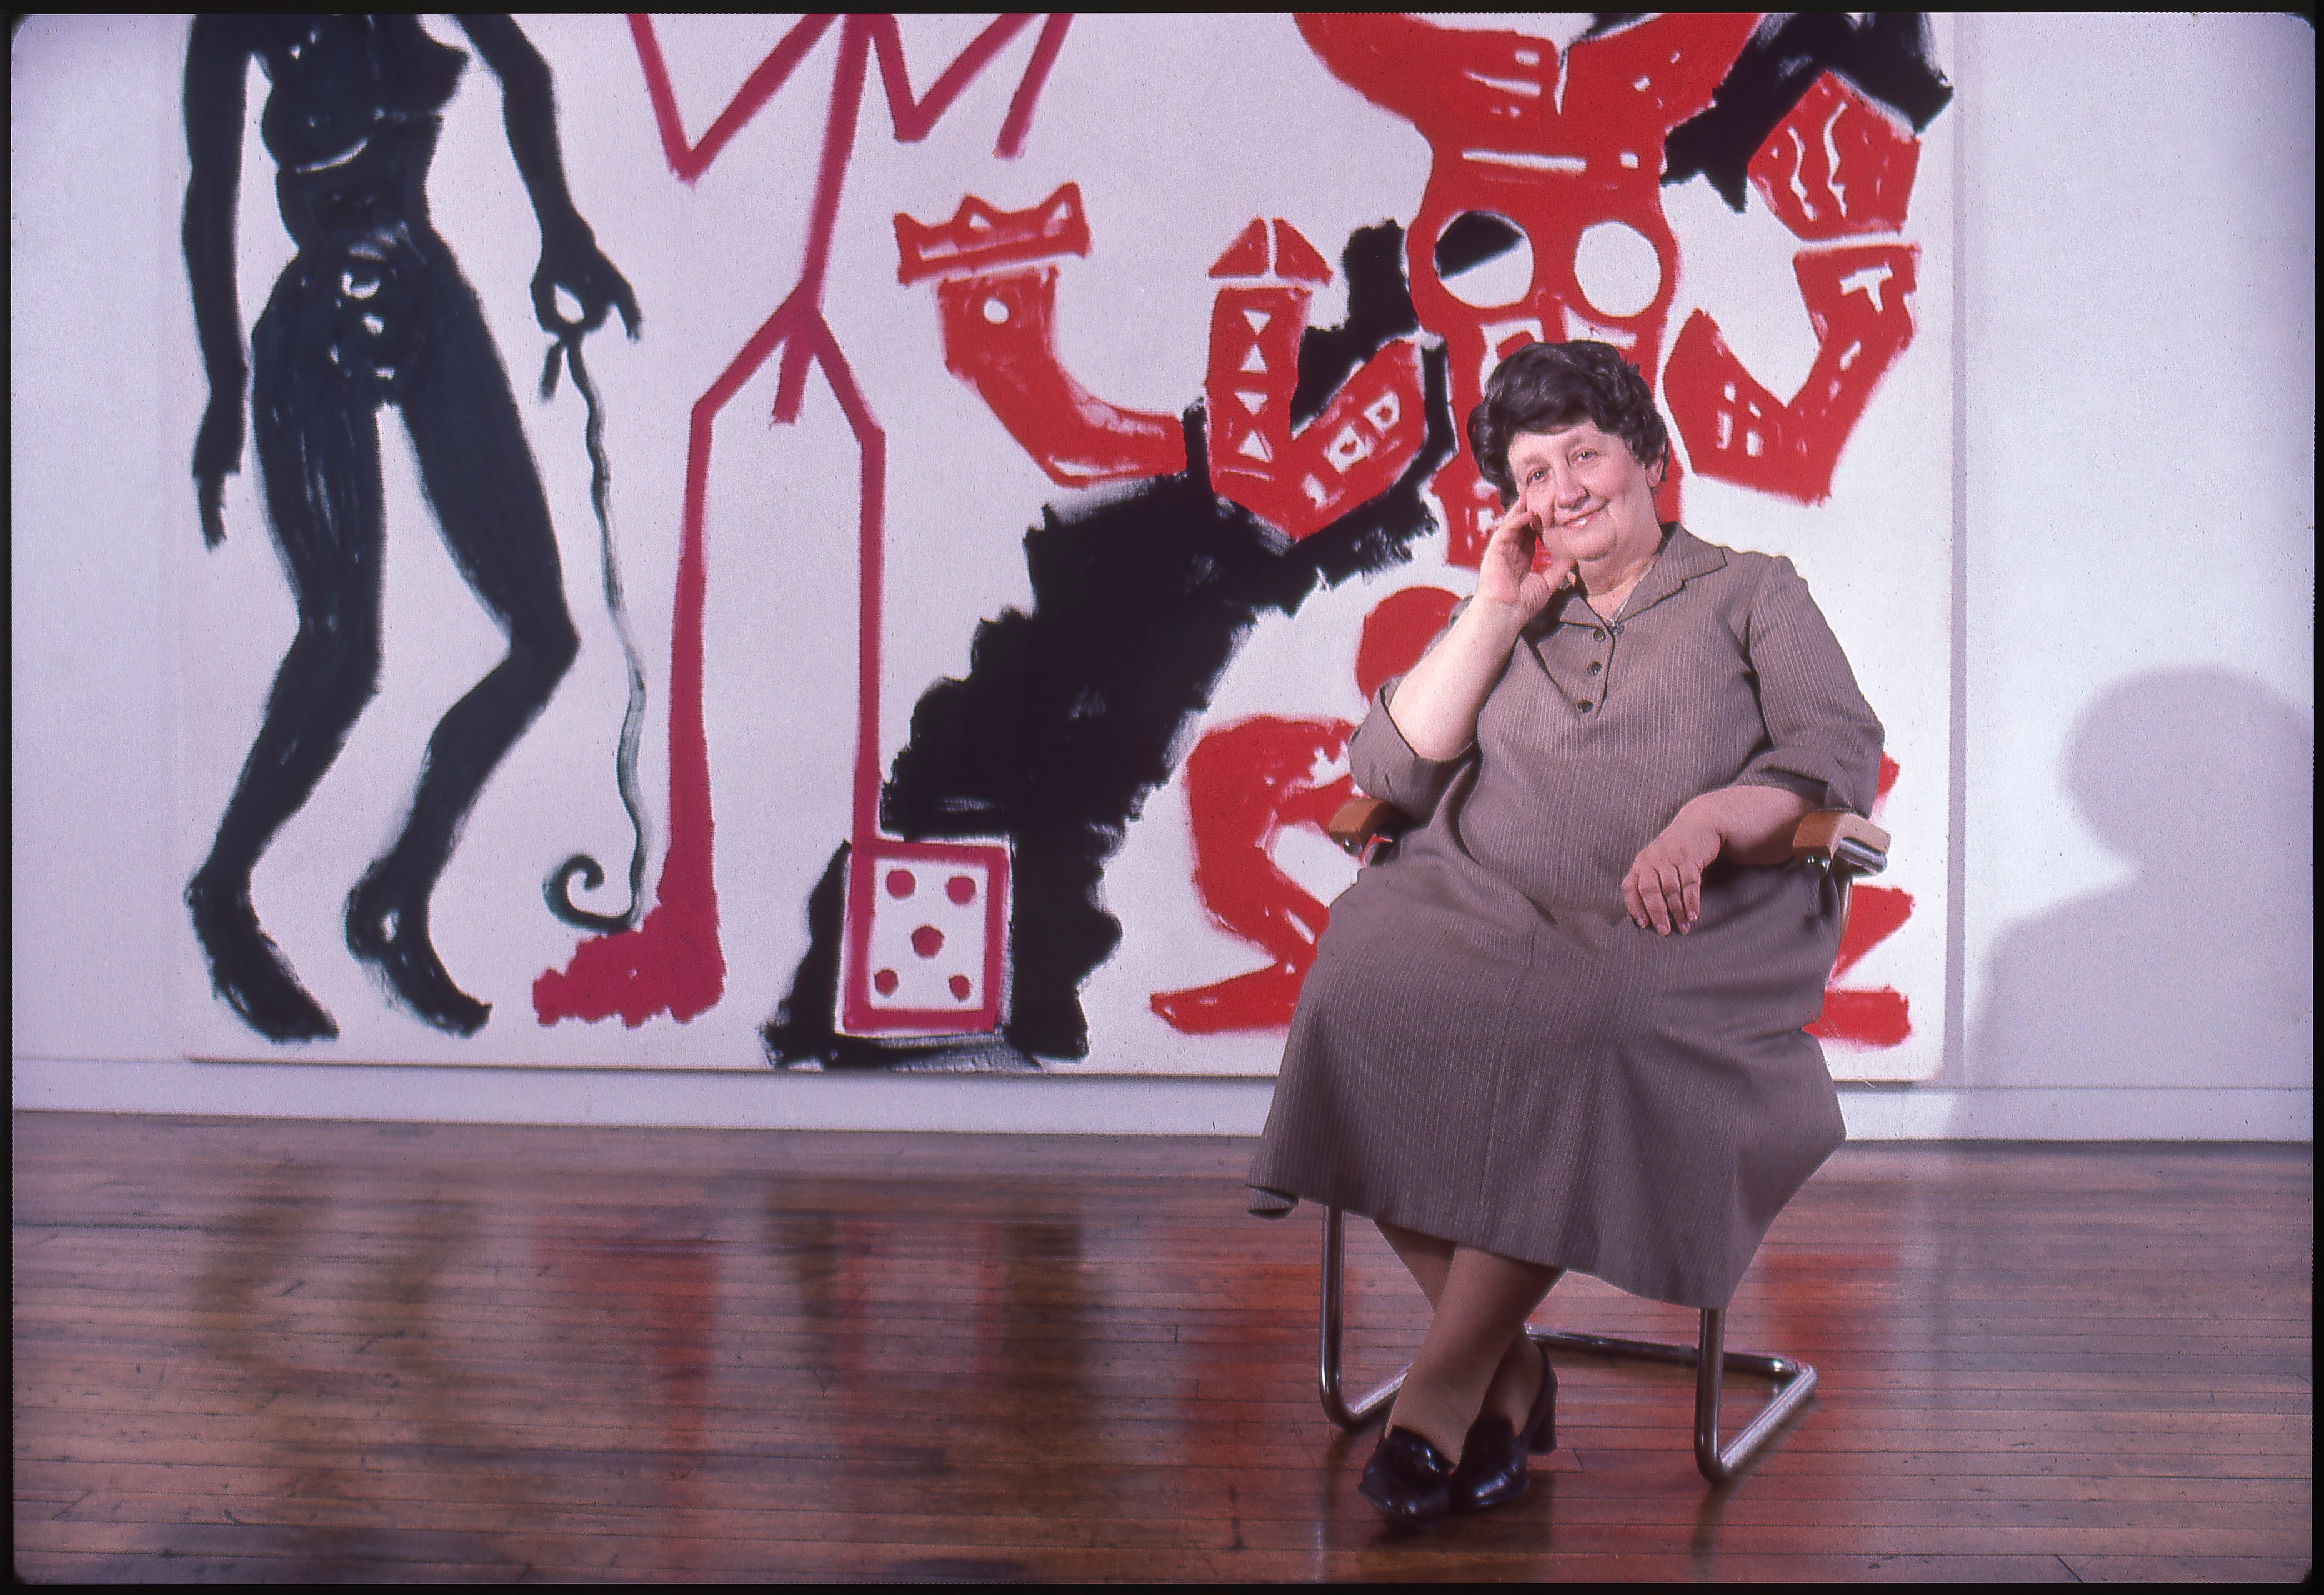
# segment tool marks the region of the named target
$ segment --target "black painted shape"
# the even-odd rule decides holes
[[[1733,210],[1747,207],[1748,164],[1764,142],[1826,69],[1908,119],[1915,131],[1924,130],[1954,93],[1934,60],[1932,40],[1926,13],[1865,14],[1860,22],[1849,14],[1772,14],[1755,31],[1726,74],[1709,108],[1673,130],[1666,143],[1664,184],[1677,184],[1703,174]]]
[[[1504,254],[1526,239],[1524,232],[1506,218],[1491,212],[1471,211],[1455,217],[1440,236],[1432,254],[1438,279],[1443,281]]]
[[[1348,284],[1349,305],[1346,318],[1335,327],[1308,328],[1303,333],[1298,354],[1298,375],[1290,404],[1295,429],[1307,424],[1360,366],[1391,341],[1418,333],[1418,322],[1403,274],[1403,229],[1388,225],[1360,230],[1351,236],[1342,253],[1342,272]]]
[[[604,598],[624,659],[626,683],[625,712],[615,751],[616,788],[632,825],[633,844],[628,871],[629,904],[621,913],[609,915],[584,909],[571,901],[572,882],[577,875],[586,890],[597,890],[604,879],[603,866],[589,853],[574,853],[551,871],[544,882],[544,897],[553,916],[576,927],[609,934],[630,928],[641,919],[648,830],[638,765],[647,695],[643,663],[629,618],[611,522],[609,460],[604,447],[604,406],[587,371],[582,349],[583,328],[576,324],[549,350],[540,390],[544,401],[554,397],[560,369],[568,368],[585,404],[585,447],[591,463],[591,502],[600,535],[600,574]]]
[[[1183,758],[1192,725],[1250,629],[1267,613],[1293,614],[1314,589],[1409,560],[1411,544],[1434,529],[1420,487],[1454,448],[1443,352],[1425,350],[1426,444],[1391,490],[1297,544],[1209,490],[1201,409],[1184,418],[1190,460],[1185,473],[1048,511],[1024,539],[1034,604],[977,626],[966,678],[941,679],[922,695],[882,795],[882,825],[909,840],[1006,835],[1013,844],[1010,986],[1002,1036],[890,1044],[839,1036],[834,1025],[844,906],[839,855],[809,898],[810,945],[787,998],[761,1033],[773,1063],[835,1067],[1027,1067],[1034,1058],[1080,1058],[1089,1050],[1079,986],[1118,946],[1121,927],[1099,902],[1103,869],[1149,794]],[[1310,329],[1302,342],[1300,385],[1314,408],[1387,341],[1417,327],[1401,271],[1401,229],[1386,225],[1357,233],[1342,257],[1350,281],[1350,318],[1338,328]]]
[[[1592,14],[1592,22],[1576,41],[1600,39],[1646,20],[1655,14],[1597,13]]]
[[[252,871],[279,829],[311,796],[379,686],[384,521],[376,411],[401,409],[427,494],[457,568],[510,641],[507,655],[443,716],[428,745],[406,822],[348,899],[346,941],[396,1000],[438,1028],[471,1035],[490,1013],[445,971],[427,934],[429,899],[475,798],[507,751],[537,716],[576,653],[553,530],[509,382],[475,295],[429,221],[425,185],[440,122],[466,57],[429,39],[414,17],[200,16],[189,34],[184,102],[191,166],[182,236],[211,398],[197,440],[194,470],[206,542],[224,539],[223,479],[240,469],[246,375],[263,500],[300,620],[211,851],[185,894],[217,992],[259,1033],[279,1042],[323,1038],[337,1032],[260,927],[249,898]],[[570,205],[557,148],[549,69],[506,15],[477,14],[461,23],[502,84],[512,149],[542,226],[543,249],[533,296],[547,326],[560,286],[582,303],[590,327],[618,308],[634,332],[636,301]],[[244,355],[236,302],[235,236],[246,67],[255,56],[272,84],[261,132],[281,168],[277,198],[298,252],[276,282]]]

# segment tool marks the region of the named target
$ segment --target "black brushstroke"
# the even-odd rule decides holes
[[[223,479],[240,469],[246,379],[268,521],[298,607],[299,626],[210,853],[185,895],[218,993],[261,1034],[278,1042],[329,1037],[337,1030],[260,927],[250,897],[251,872],[279,828],[307,801],[379,686],[384,515],[376,413],[387,404],[401,410],[428,497],[458,569],[509,639],[508,654],[442,717],[428,744],[408,816],[392,844],[366,870],[346,903],[346,941],[397,1000],[439,1029],[472,1035],[491,1010],[455,984],[427,935],[429,899],[476,797],[507,751],[538,715],[577,651],[549,517],[508,379],[474,292],[429,222],[425,185],[438,132],[467,57],[430,39],[412,15],[202,15],[191,25],[184,99],[191,164],[183,234],[198,336],[212,391],[193,460],[206,542],[224,539]],[[582,307],[585,331],[617,309],[634,337],[636,300],[572,205],[563,174],[549,68],[505,14],[463,16],[465,33],[502,84],[509,144],[542,227],[542,252],[530,292],[545,329],[566,333],[555,300],[561,289]],[[279,207],[298,252],[278,280],[244,356],[236,298],[235,235],[247,64],[255,58],[271,82],[260,131],[278,169]]]
[[[1034,603],[977,626],[966,678],[939,680],[917,703],[910,736],[882,789],[881,823],[890,833],[914,840],[1005,835],[1013,844],[1010,978],[1001,1035],[890,1044],[839,1036],[835,1024],[844,914],[844,848],[809,899],[810,947],[764,1037],[771,1062],[840,1068],[1035,1066],[1035,1059],[1079,1059],[1089,1050],[1079,987],[1120,944],[1120,926],[1101,903],[1102,873],[1148,794],[1167,779],[1214,687],[1251,629],[1266,613],[1293,614],[1314,590],[1408,561],[1412,543],[1435,530],[1420,488],[1455,447],[1443,350],[1425,350],[1426,442],[1392,489],[1298,543],[1210,492],[1200,406],[1184,418],[1190,462],[1185,473],[1050,510],[1024,539]],[[1304,335],[1293,411],[1305,419],[1386,342],[1418,330],[1402,270],[1402,229],[1386,223],[1355,234],[1343,255],[1351,306],[1345,322]]]
[[[1954,93],[1935,60],[1927,14],[1772,14],[1760,23],[1729,68],[1709,108],[1673,130],[1665,144],[1665,185],[1682,183],[1702,174],[1738,213],[1747,207],[1748,162],[1824,70],[1829,69],[1868,97],[1905,117],[1916,132],[1924,130]]]
[[[553,870],[544,883],[544,895],[553,916],[577,927],[610,934],[628,928],[641,917],[649,829],[637,770],[646,702],[645,672],[629,619],[611,523],[610,463],[604,447],[602,403],[585,364],[580,340],[584,328],[574,323],[548,353],[540,385],[542,400],[553,399],[561,365],[568,369],[586,405],[585,446],[591,463],[591,502],[600,534],[601,578],[607,608],[624,656],[627,701],[615,758],[616,788],[632,827],[633,845],[628,871],[629,904],[621,914],[608,915],[580,908],[571,901],[572,880],[577,874],[586,890],[596,890],[604,880],[604,869],[592,855],[577,853]]]

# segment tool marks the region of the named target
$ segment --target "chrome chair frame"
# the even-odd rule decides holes
[[[1699,1471],[1712,1484],[1725,1484],[1747,1465],[1780,1427],[1806,1405],[1817,1388],[1819,1375],[1812,1365],[1782,1357],[1724,1350],[1725,1309],[1703,1309],[1699,1345],[1638,1341],[1527,1326],[1527,1337],[1543,1348],[1583,1352],[1609,1359],[1648,1361],[1696,1369],[1695,1456]],[[1409,1370],[1409,1364],[1351,1404],[1342,1393],[1342,1354],[1344,1290],[1344,1213],[1328,1206],[1323,1214],[1322,1318],[1319,1353],[1319,1386],[1323,1411],[1336,1425],[1351,1431],[1383,1416]],[[1724,1376],[1729,1373],[1772,1378],[1776,1386],[1768,1401],[1746,1427],[1723,1447],[1720,1443],[1720,1402]]]
[[[1714,1486],[1730,1481],[1812,1398],[1819,1384],[1816,1369],[1795,1359],[1725,1350],[1725,1308],[1703,1309],[1697,1345],[1639,1341],[1526,1326],[1527,1338],[1545,1348],[1696,1369],[1694,1452],[1699,1471]],[[1409,1364],[1351,1404],[1342,1393],[1342,1357],[1344,1297],[1344,1212],[1337,1207],[1324,1208],[1318,1385],[1325,1415],[1342,1430],[1353,1430],[1384,1415],[1409,1370]],[[1846,810],[1821,810],[1805,816],[1794,836],[1794,858],[1830,871],[1839,884],[1844,930],[1848,886],[1854,876],[1884,870],[1890,839],[1886,832]],[[1342,807],[1327,828],[1333,839],[1360,861],[1369,862],[1375,848],[1392,840],[1398,813],[1378,799],[1357,798]],[[1766,1406],[1723,1447],[1720,1443],[1720,1402],[1725,1377],[1730,1374],[1773,1379],[1775,1386]]]

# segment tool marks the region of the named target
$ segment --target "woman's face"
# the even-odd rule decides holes
[[[1586,419],[1550,432],[1519,432],[1511,441],[1506,457],[1523,503],[1539,523],[1545,542],[1584,564],[1634,557],[1657,547],[1661,532],[1653,501],[1654,482],[1623,440]]]

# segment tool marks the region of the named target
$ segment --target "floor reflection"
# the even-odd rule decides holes
[[[208,1354],[228,1373],[220,1399],[253,1420],[247,1457],[279,1480],[254,1520],[227,1510],[230,1522],[262,1521],[286,1533],[291,1553],[318,1579],[367,1575],[403,1554],[410,1535],[392,1526],[410,1514],[377,1453],[443,1449],[473,1460],[511,1454],[512,1446],[464,1397],[462,1371],[439,1338],[434,1301],[446,1269],[474,1244],[476,1206],[454,1197],[402,1212],[388,1232],[348,1246],[345,1232],[368,1225],[340,1204],[333,1169],[279,1166],[216,1222],[192,1286],[193,1320]],[[507,1563],[496,1535],[453,1529],[447,1559],[491,1567]]]
[[[533,1218],[533,1249],[538,1270],[530,1283],[546,1342],[561,1366],[556,1400],[599,1405],[605,1449],[636,1452],[649,1435],[652,1442],[650,1465],[630,1471],[622,1509],[675,1521],[709,1503],[701,1472],[708,1449],[708,1414],[728,1396],[715,1386],[713,1359],[720,1322],[721,1267],[710,1212],[682,1204],[669,1209],[567,1209],[539,1212]],[[697,1570],[704,1547],[682,1536],[669,1543],[659,1563],[677,1572]]]
[[[1714,1491],[1694,1472],[1687,1370],[1562,1357],[1558,1450],[1522,1501],[1415,1536],[1388,1528],[1353,1492],[1373,1436],[1336,1434],[1315,1403],[1316,1222],[1244,1220],[1222,1156],[1196,1148],[1022,1148],[1007,1139],[706,1136],[149,1122],[133,1158],[111,1120],[22,1129],[14,1222],[16,1554],[36,1580],[642,1578],[841,1580],[1769,1579],[1919,1574],[1998,1579],[2132,1571],[2161,1524],[2184,1549],[2144,1572],[2296,1578],[2312,1546],[2312,1160],[2306,1148],[1849,1148],[1778,1223],[1732,1311],[1730,1341],[1814,1361],[1821,1394],[1734,1486]],[[1350,1237],[1350,1382],[1379,1378],[1413,1347],[1425,1310],[1375,1237]],[[1571,1278],[1542,1315],[1563,1327],[1642,1339],[1683,1339],[1695,1317]],[[1727,1424],[1743,1423],[1766,1387],[1734,1379]]]
[[[965,1203],[959,1187],[889,1183],[870,1201],[860,1188],[835,1197],[828,1182],[775,1180],[763,1192],[761,1245],[786,1277],[788,1303],[772,1315],[769,1332],[791,1336],[815,1387],[794,1415],[797,1436],[831,1435],[835,1452],[817,1485],[835,1494],[835,1510],[904,1515],[959,1507],[964,1494],[981,1498],[996,1517],[1039,1517],[1072,1503],[1073,1489],[1057,1482],[1061,1461],[1096,1485],[1125,1460],[1118,1429],[1097,1388],[1097,1365],[1105,1353],[1100,1289],[1085,1258],[1082,1227],[1024,1188],[986,1193]],[[1011,1579],[1030,1574],[1014,1557],[899,1554],[887,1571],[896,1579]],[[1070,1458],[1028,1446],[1034,1433],[1071,1449]]]

